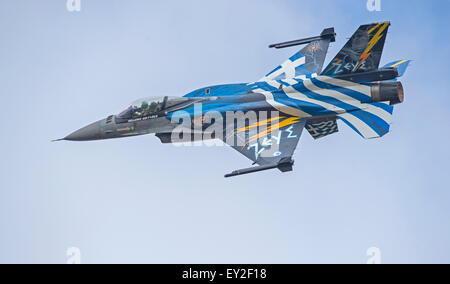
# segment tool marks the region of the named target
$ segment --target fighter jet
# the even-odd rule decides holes
[[[404,92],[402,84],[398,80],[405,72],[411,60],[397,60],[380,67],[380,61],[390,22],[361,25],[341,50],[323,70],[323,67],[330,43],[335,41],[336,34],[333,27],[326,29],[318,36],[271,45],[270,48],[284,48],[302,45],[307,45],[283,63],[258,81],[238,84],[230,84],[206,87],[193,91],[182,97],[151,97],[135,101],[119,113],[93,123],[74,132],[61,140],[76,141],[87,141],[126,137],[148,134],[154,134],[164,143],[170,143],[219,139],[229,145],[252,161],[253,167],[234,171],[224,177],[230,177],[273,169],[278,169],[282,172],[292,171],[294,163],[293,155],[304,128],[315,140],[339,132],[337,120],[341,121],[365,139],[379,138],[387,134],[390,129],[394,105],[404,102]]]

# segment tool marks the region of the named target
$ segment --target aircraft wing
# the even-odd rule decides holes
[[[226,127],[231,129],[232,136],[224,137],[224,142],[260,166],[235,171],[224,177],[229,177],[278,168],[282,172],[292,171],[293,162],[292,157],[296,148],[307,120],[296,117],[288,116],[280,117],[260,120],[256,123],[245,127],[236,128],[234,124]],[[226,129],[228,134],[230,129]]]
[[[321,36],[283,43],[276,44],[269,46],[276,48],[284,48],[304,44],[308,44],[306,46],[283,63],[270,72],[259,81],[276,80],[287,80],[295,78],[309,78],[315,74],[320,74],[326,57],[330,42],[335,42],[335,35],[334,28],[329,28],[322,31]]]

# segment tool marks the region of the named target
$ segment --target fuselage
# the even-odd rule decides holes
[[[305,129],[315,141],[339,132],[338,119],[365,139],[379,138],[389,133],[395,104],[402,103],[404,99],[403,85],[396,80],[404,74],[411,60],[398,60],[387,64],[380,68],[380,62],[390,22],[380,22],[360,26],[346,44],[330,62],[327,67],[323,68],[330,43],[335,41],[334,27],[326,29],[318,36],[271,45],[270,47],[282,48],[306,44],[304,47],[257,81],[248,83],[218,85],[201,88],[191,92],[182,97],[154,97],[137,100],[128,106],[121,112],[91,124],[60,140],[83,141],[119,138],[153,133],[164,143],[187,143],[187,145],[228,145],[253,162],[254,167],[234,171],[224,177],[229,177],[273,169],[277,169],[283,172],[292,171],[294,163],[293,154]],[[194,141],[221,140],[221,143],[216,141],[193,143]]]
[[[113,115],[89,125],[67,136],[64,140],[82,141],[108,139],[156,133],[169,133],[179,126],[182,119],[189,118],[191,123],[188,127],[205,129],[212,121],[205,121],[205,117],[221,115],[225,120],[228,114],[235,112],[247,113],[276,112],[285,115],[312,120],[324,118],[333,118],[346,113],[352,113],[358,118],[357,112],[364,110],[369,115],[385,117],[390,112],[391,104],[403,102],[403,90],[400,82],[356,82],[325,76],[318,76],[313,78],[298,78],[287,80],[267,81],[239,84],[233,84],[205,87],[192,92],[181,98],[162,97],[142,99],[132,104],[123,112],[117,115]]]

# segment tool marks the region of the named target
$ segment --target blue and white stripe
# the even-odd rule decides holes
[[[372,103],[371,96],[370,84],[360,84],[329,77],[325,76],[319,76],[308,80],[290,79],[289,85],[285,85],[279,90],[274,90],[270,91],[263,89],[254,89],[255,92],[259,91],[266,97],[266,101],[274,108],[287,114],[302,117],[309,117],[321,115],[334,115],[342,120],[363,137],[367,139],[382,137],[389,132],[390,126],[392,119],[393,107],[388,102]],[[308,108],[304,108],[305,104],[308,104]]]
[[[302,76],[305,78],[311,78],[314,72],[305,68],[306,58],[301,52],[298,52],[283,63],[270,72],[265,76],[258,81],[284,80],[292,79],[298,76]]]

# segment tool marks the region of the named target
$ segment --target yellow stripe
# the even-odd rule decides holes
[[[252,128],[254,128],[265,125],[269,124],[272,121],[281,119],[285,118],[282,116],[281,117],[277,117],[268,119],[267,120],[259,121],[249,126],[243,127],[236,130],[235,129],[235,134],[246,131]]]
[[[249,143],[257,140],[263,137],[265,137],[272,133],[272,131],[277,130],[282,128],[299,122],[300,118],[298,117],[290,117],[282,121],[268,127],[269,128],[249,138],[249,141],[245,144],[249,144]]]
[[[409,60],[405,60],[401,61],[389,67],[395,67],[404,63],[408,61]]]
[[[389,27],[390,23],[391,22],[386,22],[371,39],[368,44],[368,46],[364,52],[359,58],[360,62],[355,70],[358,70],[362,64],[366,61],[368,57],[372,54],[371,51],[375,45],[379,42],[379,40],[383,38],[383,32]],[[370,29],[369,34],[378,26],[382,24],[379,24],[371,30]]]
[[[384,25],[389,25],[391,24],[389,21],[387,22],[380,23],[375,26],[370,30],[368,32],[369,35],[375,31],[379,26]]]
[[[368,33],[369,35],[381,25],[381,23],[378,24],[368,31]]]

